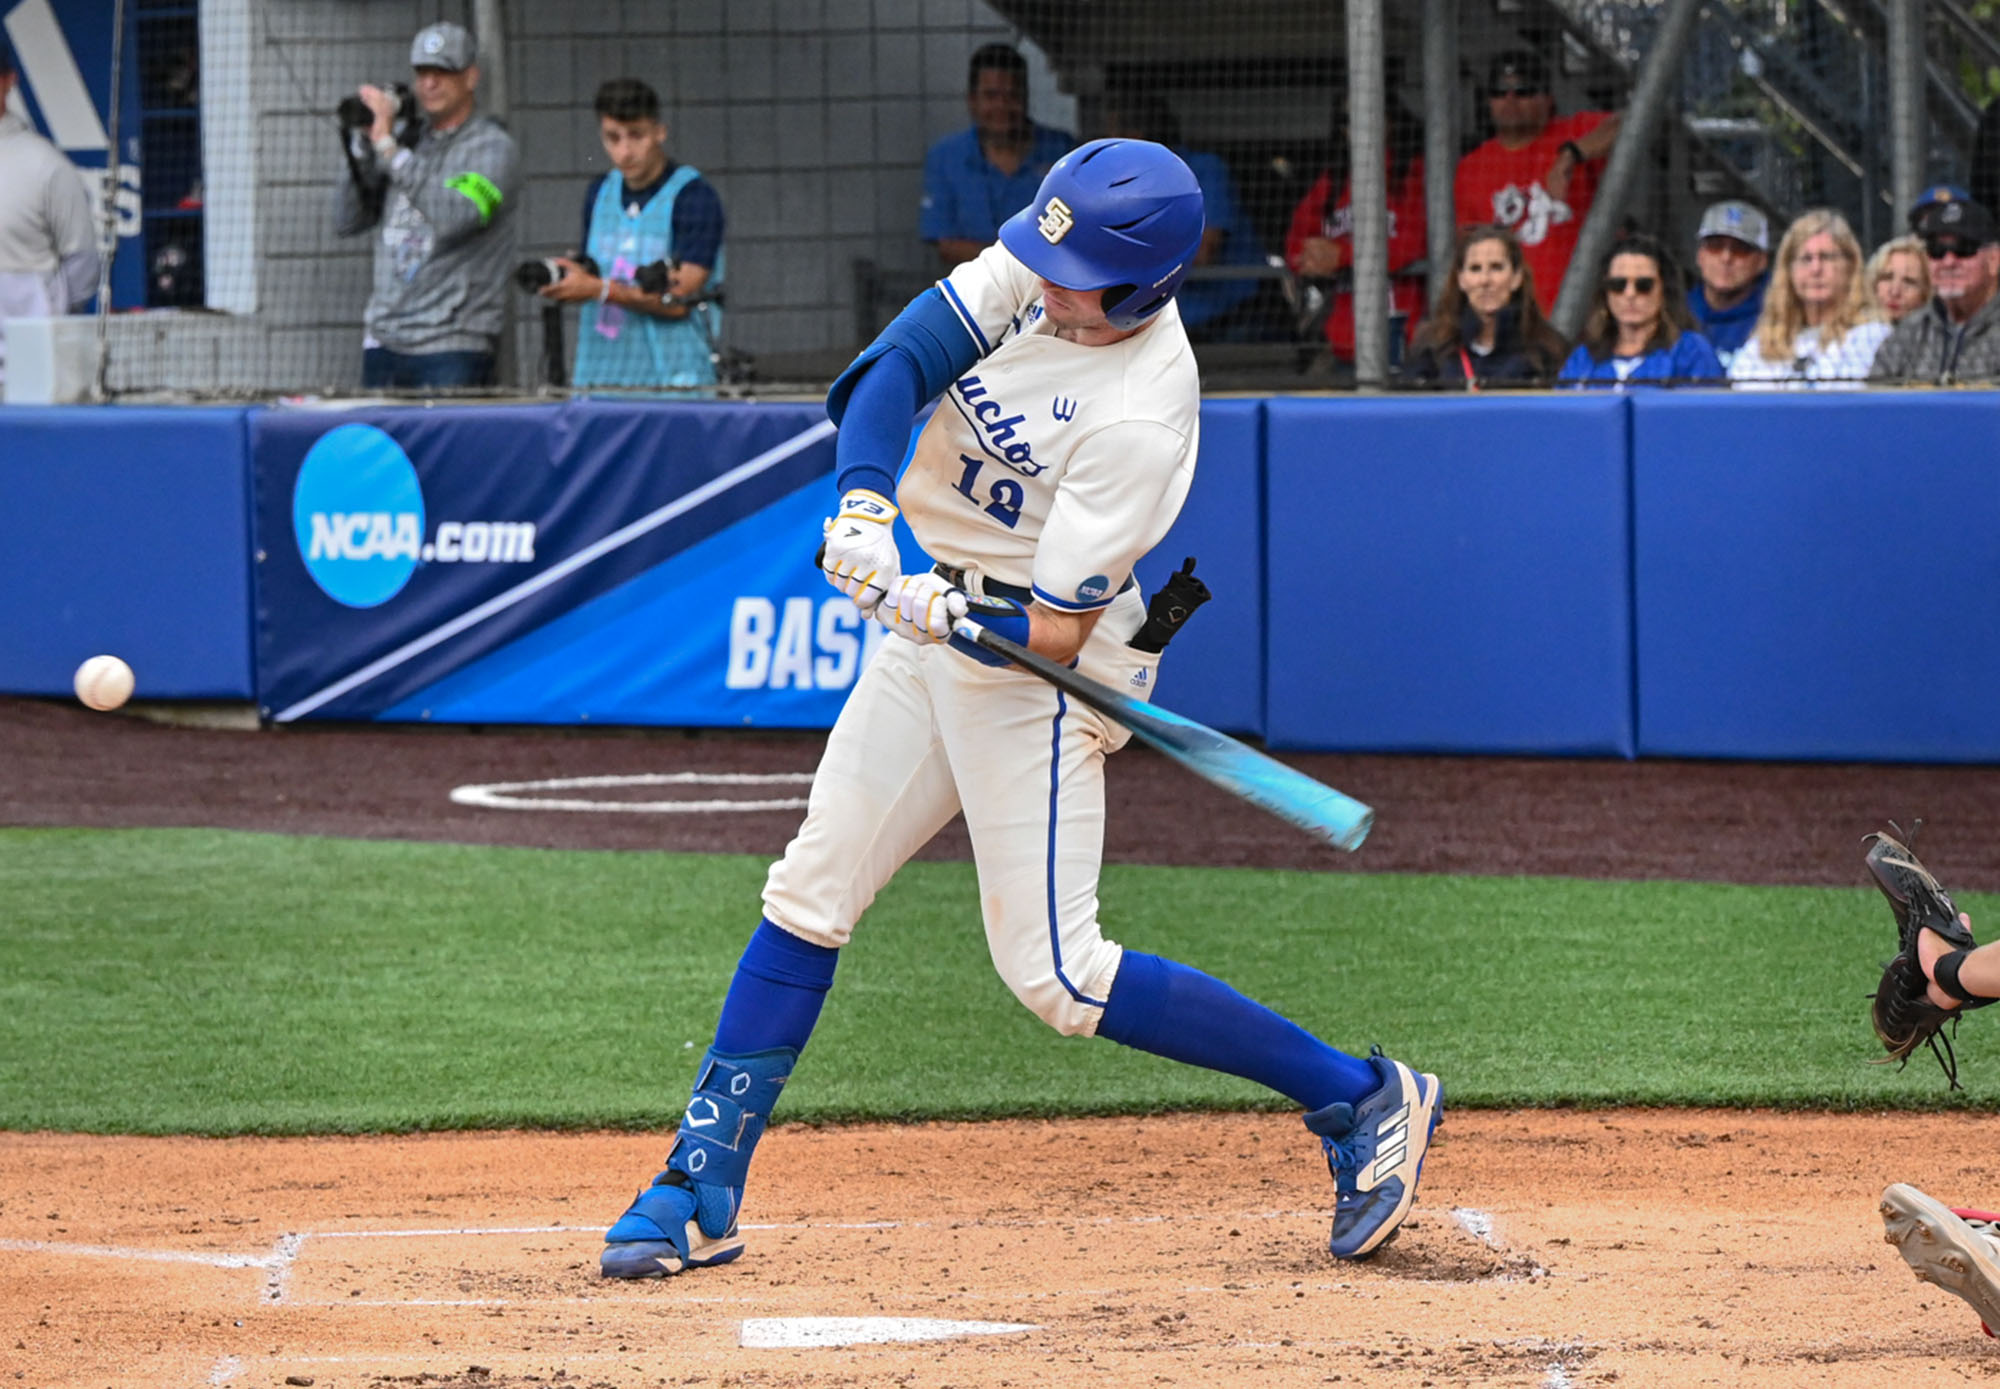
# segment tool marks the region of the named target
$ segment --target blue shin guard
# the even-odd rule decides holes
[[[602,1276],[626,1278],[663,1277],[690,1268],[730,1262],[743,1252],[737,1218],[752,1152],[798,1056],[790,1047],[732,1056],[712,1050],[703,1057],[692,1095],[664,1169],[608,1231],[600,1263]]]

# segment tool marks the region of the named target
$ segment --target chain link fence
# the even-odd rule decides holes
[[[586,194],[610,165],[593,104],[601,83],[635,76],[659,92],[671,159],[698,168],[724,208],[727,274],[710,322],[717,384],[695,393],[746,396],[814,394],[899,307],[943,272],[949,239],[925,234],[926,164],[977,149],[991,166],[980,178],[958,169],[955,197],[986,199],[962,230],[975,241],[1021,202],[1043,158],[1033,140],[979,144],[972,55],[995,43],[1022,54],[1025,118],[1063,143],[1111,133],[1158,139],[1185,152],[1209,196],[1212,234],[1181,303],[1211,388],[1280,390],[1350,381],[1352,265],[1325,267],[1301,247],[1351,236],[1347,51],[1342,7],[1319,0],[1066,4],[1043,0],[632,0],[563,8],[521,0],[0,0],[22,71],[12,106],[112,188],[115,258],[104,322],[71,327],[112,398],[347,397],[361,392],[364,323],[380,236],[336,234],[334,188],[350,175],[337,108],[361,86],[408,83],[411,35],[441,19],[480,31],[481,108],[502,120],[519,150],[494,394],[551,396],[571,391],[582,315],[514,287],[511,266],[583,250]],[[1625,219],[1689,255],[1702,209],[1717,198],[1744,198],[1767,210],[1778,228],[1811,206],[1835,207],[1871,247],[1903,229],[1890,169],[1889,0],[1710,0],[1682,67],[1673,106],[1624,208]],[[1455,149],[1468,151],[1493,134],[1492,60],[1524,48],[1544,64],[1555,112],[1616,111],[1630,98],[1663,10],[1659,0],[1458,0]],[[1424,4],[1384,5],[1385,109],[1353,116],[1379,124],[1390,158],[1392,343],[1431,303],[1422,159],[1424,124],[1440,107],[1422,69]],[[1930,0],[1923,9],[1925,176],[2000,192],[1975,162],[1983,111],[2000,86],[1994,0]],[[95,156],[72,133],[79,101],[107,116],[113,91],[125,101]],[[93,45],[78,36],[117,25],[125,42]]]

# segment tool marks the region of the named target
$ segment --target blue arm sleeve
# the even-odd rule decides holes
[[[860,486],[892,499],[895,494],[895,470],[906,452],[912,419],[928,398],[920,395],[920,380],[914,363],[902,353],[892,350],[874,359],[850,386],[836,441],[836,485],[840,495]]]
[[[980,348],[969,327],[936,286],[914,299],[846,369],[828,391],[827,413],[841,430],[836,447],[838,485],[843,492],[854,486],[868,486],[890,497],[894,483],[883,460],[902,459],[912,416],[979,360]],[[872,473],[871,481],[849,481],[849,473],[857,468]]]

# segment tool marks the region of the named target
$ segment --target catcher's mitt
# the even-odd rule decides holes
[[[1898,926],[1898,954],[1886,964],[1870,1010],[1873,1027],[1889,1055],[1881,1060],[1904,1063],[1917,1048],[1928,1044],[1954,1090],[1959,1088],[1952,1041],[1940,1031],[1948,1021],[1955,1027],[1961,1009],[1942,1009],[1928,998],[1928,980],[1919,962],[1917,941],[1920,929],[1932,929],[1957,948],[1971,948],[1976,943],[1949,895],[1904,842],[1882,832],[1867,836],[1866,866],[1893,910]]]

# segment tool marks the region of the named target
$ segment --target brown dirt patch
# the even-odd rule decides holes
[[[777,1130],[764,1142],[745,1219],[751,1247],[739,1263],[654,1283],[605,1282],[594,1270],[600,1230],[659,1156],[659,1139],[510,1133],[365,1139],[192,1141],[29,1135],[0,1137],[1,1379],[40,1385],[466,1386],[1215,1384],[1850,1385],[1994,1379],[2000,1358],[1968,1309],[1912,1277],[1882,1238],[1874,1200],[1891,1176],[1943,1193],[1992,1193],[2000,1119],[1902,1115],[1893,1120],[1900,1159],[1884,1173],[1885,1119],[1860,1116],[1615,1111],[1452,1114],[1433,1153],[1419,1213],[1373,1262],[1338,1264],[1323,1248],[1331,1192],[1315,1149],[1293,1119],[1268,1115]],[[1031,1330],[934,1342],[799,1349],[746,1347],[760,1318],[936,1318],[1022,1324]]]
[[[2000,1201],[1999,1117],[1739,1114],[1735,1112],[1451,1112],[1433,1155],[1415,1218],[1376,1261],[1344,1266],[1324,1252],[1331,1184],[1296,1119],[1264,1115],[775,1130],[761,1149],[745,1221],[756,1228],[741,1263],[656,1284],[605,1283],[594,1275],[600,1231],[662,1155],[664,1138],[510,1133],[361,1139],[207,1141],[0,1134],[0,1382],[42,1386],[460,1386],[1217,1384],[1818,1385],[1984,1381],[2000,1375],[2000,1351],[1955,1298],[1915,1282],[1881,1238],[1874,1201],[1889,1181],[1911,1181],[1950,1201]],[[1889,816],[1928,815],[1924,852],[1956,885],[2000,889],[2000,769],[1349,757],[1287,758],[1379,807],[1381,826],[1359,857],[1321,851],[1141,750],[1112,760],[1112,860],[1365,871],[1465,871],[1860,885],[1857,838]],[[648,771],[809,771],[817,737],[323,728],[249,734],[171,727],[36,701],[0,700],[0,825],[170,825],[564,847],[778,851],[797,812],[697,817],[478,810],[448,800],[464,784]],[[782,1350],[745,1346],[746,1321],[793,1317],[924,1317],[1024,1324],[1030,1331],[925,1343]],[[954,828],[930,852],[965,853]]]

